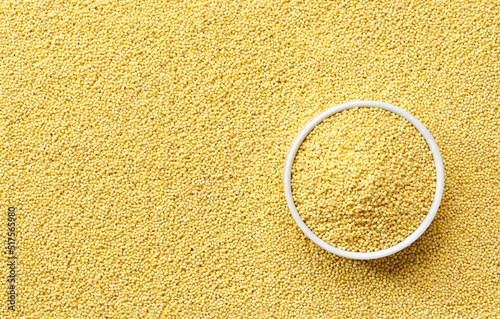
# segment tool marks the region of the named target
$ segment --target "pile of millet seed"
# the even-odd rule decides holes
[[[297,153],[292,170],[292,186],[293,196],[299,213],[306,224],[316,235],[328,243],[343,250],[359,252],[371,252],[391,247],[400,242],[412,233],[420,224],[427,214],[434,198],[436,175],[433,157],[425,138],[411,123],[402,117],[389,111],[372,107],[358,107],[345,110],[325,119],[311,131],[301,145]]]
[[[500,297],[500,2],[452,0],[354,1],[292,0],[288,1],[54,0],[0,1],[0,206],[0,233],[7,234],[7,207],[16,206],[18,246],[15,314],[9,313],[6,304],[8,262],[3,253],[0,270],[0,318],[83,318],[498,318]],[[413,244],[393,256],[371,261],[350,260],[330,254],[311,242],[298,228],[288,210],[283,189],[283,166],[295,134],[315,115],[335,105],[354,100],[376,100],[396,105],[418,118],[434,137],[443,157],[446,181],[441,207],[428,230]]]

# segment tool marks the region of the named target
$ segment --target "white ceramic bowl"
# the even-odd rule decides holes
[[[322,248],[330,252],[343,257],[354,259],[374,259],[384,257],[395,253],[407,247],[423,234],[433,220],[438,209],[441,201],[444,185],[444,170],[441,155],[437,145],[432,136],[426,128],[417,119],[407,112],[393,105],[381,102],[373,101],[355,101],[335,106],[323,112],[311,120],[302,130],[294,140],[288,154],[285,166],[284,181],[284,187],[287,203],[293,217],[300,229],[315,243]],[[389,248],[372,252],[355,252],[342,250],[327,243],[315,235],[307,226],[301,218],[297,210],[293,200],[291,186],[291,176],[292,166],[297,152],[301,144],[314,127],[326,118],[334,114],[353,107],[376,107],[396,113],[411,122],[418,131],[423,135],[427,142],[433,155],[436,169],[436,188],[433,202],[428,213],[425,218],[416,230],[401,242]]]

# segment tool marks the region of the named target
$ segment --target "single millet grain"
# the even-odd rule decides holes
[[[428,213],[434,197],[436,176],[432,154],[425,139],[411,123],[402,117],[390,111],[371,107],[356,107],[335,114],[327,118],[314,128],[301,145],[296,156],[292,173],[292,187],[294,200],[300,215],[309,228],[324,241],[343,250],[362,252],[370,252],[388,248],[400,242],[416,229]]]

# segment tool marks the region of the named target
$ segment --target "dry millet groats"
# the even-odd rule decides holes
[[[19,248],[16,314],[9,313],[0,297],[0,318],[32,319],[225,318],[376,318],[497,319],[500,306],[500,58],[500,5],[499,1],[449,0],[359,1],[275,0],[271,1],[71,0],[1,0],[0,9],[0,233],[8,206],[17,205]],[[333,105],[355,100],[377,100],[400,106],[420,120],[433,135],[442,154],[447,179],[440,208],[428,230],[416,242],[396,254],[372,261],[349,260],[325,251],[306,238],[290,216],[282,188],[283,163],[295,134],[313,117]],[[7,293],[6,259],[0,267],[0,295]]]
[[[355,107],[335,114],[325,119],[313,129],[300,146],[296,156],[292,170],[292,191],[297,210],[308,227],[320,238],[334,246],[347,251],[370,252],[388,248],[400,242],[417,228],[428,213],[434,197],[436,179],[435,166],[431,152],[425,139],[411,123],[402,117],[390,111],[372,107]]]

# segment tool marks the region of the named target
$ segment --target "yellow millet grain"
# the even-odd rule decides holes
[[[328,243],[343,250],[361,252],[370,252],[388,248],[402,241],[418,227],[428,212],[434,198],[436,177],[435,166],[430,149],[424,137],[409,121],[390,111],[371,107],[355,107],[335,114],[325,119],[313,129],[302,143],[296,155],[292,171],[292,194],[299,214],[309,228],[319,237]]]
[[[14,314],[6,310],[7,262],[2,256],[0,318],[58,319],[91,318],[498,318],[500,298],[500,9],[499,1],[318,1],[308,0],[274,1],[6,0],[0,2],[0,188],[1,232],[5,237],[8,206],[15,205],[18,219],[17,308]],[[420,239],[406,249],[390,257],[369,261],[348,260],[328,253],[307,239],[290,216],[283,190],[283,166],[294,136],[313,116],[337,104],[354,100],[377,100],[399,106],[418,118],[434,137],[442,153],[446,177],[443,200],[435,219]]]

